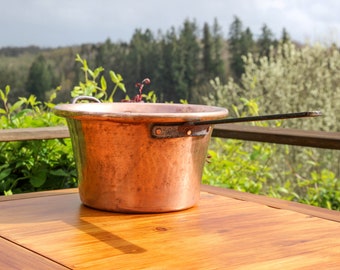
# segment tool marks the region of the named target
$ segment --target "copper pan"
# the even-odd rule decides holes
[[[81,201],[86,205],[98,209],[117,212],[136,212],[149,213],[175,211],[192,207],[197,203],[200,195],[200,185],[206,154],[212,131],[212,125],[203,125],[195,127],[181,124],[191,122],[216,120],[226,118],[228,114],[228,109],[210,106],[181,104],[123,103],[76,103],[56,105],[55,112],[58,116],[66,117],[71,137],[78,175],[78,184]],[[181,125],[176,132],[167,133],[167,126],[173,127],[177,122]],[[155,124],[162,125],[161,129],[154,129]]]
[[[293,118],[300,117],[312,117],[322,115],[317,111],[227,119],[228,110],[224,108],[203,105],[151,103],[100,103],[95,97],[81,97],[75,98],[72,104],[63,104],[55,107],[55,113],[60,116],[66,117],[71,137],[78,175],[78,183],[80,198],[85,205],[98,209],[117,212],[164,212],[181,210],[194,206],[198,201],[200,193],[200,183],[207,150],[214,124]],[[76,103],[84,99],[88,101],[95,101],[98,103]]]

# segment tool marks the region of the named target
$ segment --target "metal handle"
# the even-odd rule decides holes
[[[194,125],[221,124],[229,123],[248,122],[256,121],[273,120],[279,120],[292,118],[313,117],[321,116],[323,114],[319,111],[311,111],[307,112],[301,112],[293,113],[279,114],[267,115],[259,116],[255,116],[236,118],[232,118],[228,119],[228,118],[224,119],[205,121],[200,121],[195,122],[191,123]]]
[[[174,138],[185,137],[200,136],[204,136],[210,132],[211,126],[209,125],[229,123],[247,122],[256,121],[271,120],[275,120],[292,118],[311,117],[315,117],[323,115],[318,111],[311,111],[309,112],[302,112],[282,114],[278,114],[258,116],[254,116],[238,118],[233,118],[229,119],[227,118],[216,120],[189,122],[178,124],[171,124],[165,125],[161,124],[157,124],[152,127],[151,132],[152,137],[157,138]]]
[[[78,96],[74,98],[73,98],[71,102],[73,104],[77,103],[77,102],[82,100],[93,101],[99,103],[100,103],[102,102],[98,99],[94,97],[90,96]]]

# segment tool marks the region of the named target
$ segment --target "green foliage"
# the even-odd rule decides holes
[[[212,89],[208,96],[204,98],[205,103],[233,109],[230,114],[235,117],[242,115],[256,115],[260,113],[259,108],[266,114],[273,113],[293,112],[313,110],[321,110],[325,116],[315,119],[300,119],[257,123],[257,125],[270,125],[313,130],[339,131],[339,122],[340,112],[338,108],[340,97],[340,76],[337,72],[340,68],[340,54],[336,48],[326,48],[318,46],[298,48],[290,42],[278,44],[277,50],[271,47],[269,57],[265,56],[259,58],[249,54],[244,58],[245,70],[239,83],[235,82],[231,77],[226,84],[222,84],[218,78],[211,81]],[[340,158],[339,151],[312,149],[299,147],[270,145],[270,151],[265,151],[257,155],[253,154],[254,149],[262,148],[260,143],[239,142],[237,152],[243,153],[229,158],[228,164],[221,158],[229,155],[235,142],[231,140],[224,140],[218,144],[212,144],[212,156],[216,158],[212,167],[206,165],[204,178],[209,184],[210,175],[215,175],[219,181],[212,184],[232,187],[238,189],[306,203],[331,209],[340,209],[339,202],[339,188],[338,184],[340,168],[339,163]],[[245,185],[242,181],[245,176],[239,176],[232,172],[225,174],[225,166],[229,166],[237,172],[237,166],[248,169],[252,165],[247,163],[247,155],[260,158],[252,161],[258,168],[269,168],[263,176],[258,177],[262,188],[254,188],[255,178]],[[236,176],[236,179],[219,177],[219,174]],[[224,151],[218,155],[213,153],[218,151]],[[262,158],[268,154],[268,158]]]
[[[80,70],[77,65],[81,62],[74,63],[74,55],[78,54],[85,58],[88,66],[102,67],[99,78],[96,79],[97,85],[92,87],[101,87],[101,77],[105,78],[107,88],[111,90],[116,84],[112,82],[109,70],[114,69],[117,74],[123,74],[126,79],[124,83],[127,87],[127,95],[132,96],[136,94],[133,87],[136,81],[140,81],[146,77],[152,78],[153,88],[158,90],[156,94],[160,102],[171,101],[177,102],[181,99],[188,99],[192,103],[200,102],[200,91],[204,91],[201,84],[218,75],[223,81],[226,77],[225,70],[228,64],[225,50],[226,42],[223,38],[216,19],[210,30],[209,52],[204,59],[210,63],[210,67],[203,68],[203,41],[198,24],[193,20],[185,20],[178,29],[172,28],[163,34],[159,31],[156,35],[149,29],[136,29],[129,42],[120,42],[114,43],[109,39],[102,43],[96,44],[84,44],[79,46],[51,49],[27,48],[6,48],[0,49],[0,89],[9,84],[12,88],[13,103],[17,96],[25,96],[34,93],[40,101],[44,100],[45,96],[49,96],[49,90],[56,86],[53,84],[56,80],[61,87],[57,98],[58,102],[68,102],[72,87],[84,79],[84,70]],[[52,88],[47,85],[47,76],[49,71],[53,71],[52,78]],[[125,93],[118,90],[114,95],[117,100],[125,98]],[[39,60],[45,59],[44,63]],[[112,94],[109,90],[108,95]]]
[[[339,179],[335,174],[335,173],[317,163],[315,163],[309,175],[305,176],[298,174],[287,173],[287,177],[284,182],[280,183],[280,181],[273,182],[271,186],[267,188],[266,193],[270,196],[303,203],[335,210],[340,210],[340,198]],[[310,159],[311,164],[313,163]]]
[[[101,99],[109,102],[113,102],[115,100],[113,98],[117,90],[119,89],[125,93],[126,91],[122,76],[118,74],[111,70],[109,72],[111,81],[114,83],[114,87],[109,95],[107,91],[107,83],[105,77],[101,75],[104,70],[104,67],[98,67],[93,70],[89,68],[86,59],[82,59],[78,53],[75,60],[82,65],[81,69],[84,73],[84,82],[79,82],[79,85],[75,86],[71,94],[72,97],[76,97],[82,95],[89,96],[93,96],[99,99]]]
[[[13,142],[6,142],[0,143],[0,194],[11,195],[9,194],[34,191],[65,188],[77,186],[75,165],[73,155],[70,139],[56,139],[52,140],[25,141]],[[57,88],[51,95],[48,101],[44,102],[38,101],[36,97],[32,95],[27,98],[20,97],[14,104],[10,104],[9,99],[11,90],[9,86],[5,86],[5,90],[0,89],[0,100],[3,108],[0,108],[0,128],[2,129],[66,125],[64,118],[58,117],[53,113],[54,101],[60,88]],[[77,55],[76,60],[82,64],[81,68],[84,73],[84,82],[80,81],[79,85],[75,86],[71,94],[72,96],[85,95],[94,96],[105,101],[112,101],[117,88],[125,92],[125,88],[121,75],[117,74],[113,71],[109,72],[111,79],[115,86],[109,95],[105,78],[101,74],[104,70],[101,66],[93,70],[89,68],[86,60]],[[157,99],[152,91],[144,97],[149,101],[154,101]]]
[[[40,54],[32,64],[29,71],[28,78],[26,85],[27,92],[31,94],[34,94],[38,99],[39,100],[45,100],[45,94],[53,88],[53,73],[50,66],[48,65],[44,56]]]
[[[338,50],[334,48],[325,48],[320,46],[306,47],[299,49],[291,43],[287,43],[279,46],[277,50],[271,49],[271,54],[269,58],[265,57],[256,60],[252,55],[248,55],[245,59],[246,65],[246,71],[242,79],[242,88],[241,93],[247,96],[255,96],[259,97],[259,106],[268,113],[282,111],[293,111],[322,110],[324,117],[310,121],[295,121],[295,127],[306,129],[318,129],[330,131],[339,131],[340,110],[338,105],[340,98],[340,75],[338,71],[340,67],[340,55]],[[292,126],[292,120],[286,122]]]
[[[339,68],[338,50],[318,47],[312,48],[308,47],[300,49],[289,43],[279,44],[277,50],[271,49],[269,57],[256,57],[252,55],[244,56],[245,72],[238,84],[231,77],[225,85],[217,78],[211,81],[211,91],[204,101],[208,104],[231,108],[231,116],[258,115],[263,111],[271,113],[317,109],[316,105],[325,107],[324,113],[328,116],[319,121],[293,121],[261,122],[255,124],[266,126],[270,125],[308,128],[315,127],[327,130],[337,130],[338,108],[335,103],[339,98],[339,76],[336,72]],[[335,173],[340,171],[336,164],[340,158],[333,153],[304,148],[303,151],[286,146],[280,146],[232,140],[213,139],[210,146],[210,163],[205,166],[203,179],[205,183],[292,200],[333,209],[340,209],[338,180],[339,176]],[[76,176],[70,140],[50,140],[0,143],[0,192],[4,194],[69,187],[76,187]],[[7,85],[0,93],[0,128],[13,128],[64,125],[66,120],[55,116],[52,110],[60,88],[52,92],[48,101],[42,102],[33,95],[10,102],[11,89]],[[94,69],[89,68],[89,62],[77,55],[76,62],[81,65],[81,72],[71,95],[92,95],[104,101],[112,101],[118,89],[125,94],[125,89],[122,77],[117,73],[107,70],[100,66]],[[173,67],[182,66],[180,39],[175,32],[168,33],[169,42],[162,43],[162,49],[174,58]],[[181,69],[168,68],[164,64],[162,71],[169,70],[165,74],[168,78],[169,87],[182,87],[186,84],[181,80],[177,83],[175,79],[184,79],[185,72]],[[158,96],[156,92],[151,91],[142,95],[147,102],[155,102]],[[106,49],[112,48],[108,41]],[[187,37],[192,37],[190,30]],[[90,49],[84,46],[83,51]],[[273,91],[279,89],[283,91]]]
[[[259,54],[261,56],[269,56],[271,45],[272,47],[274,39],[273,36],[274,36],[272,32],[268,27],[266,24],[264,24],[261,29],[261,34],[258,40]],[[249,52],[251,52],[250,50]]]
[[[230,26],[229,31],[229,51],[231,56],[230,65],[230,66],[233,71],[235,76],[238,78],[243,74],[244,70],[242,59],[242,55],[243,55],[249,51],[249,48],[245,47],[243,43],[243,25],[240,19],[236,16],[235,15],[234,20]]]
[[[273,180],[272,168],[268,165],[275,152],[275,147],[267,144],[260,144],[260,143],[247,146],[244,141],[234,140],[228,140],[217,138],[213,138],[208,153],[211,158],[204,168],[204,173],[202,179],[203,183],[225,187],[258,194],[263,192],[267,183]],[[257,103],[253,100],[248,100],[241,98],[240,100],[244,105],[244,109],[242,113],[234,106],[234,112],[239,118],[245,115],[252,116],[259,115],[259,111]],[[221,92],[217,90],[217,95]],[[260,125],[264,123],[256,123]]]
[[[315,110],[322,110],[323,117],[315,119],[286,120],[283,124],[287,127],[306,129],[315,129],[329,131],[339,131],[340,111],[338,106],[340,99],[340,74],[338,71],[340,68],[340,54],[337,48],[328,48],[317,45],[298,48],[293,43],[280,43],[277,48],[271,47],[270,57],[263,56],[259,58],[251,54],[243,57],[245,64],[245,71],[239,83],[230,78],[227,83],[223,85],[218,79],[211,81],[213,90],[204,101],[208,102],[229,108],[235,104],[240,110],[244,105],[239,102],[239,98],[255,99],[262,111],[268,114],[293,112]]]
[[[0,193],[7,195],[30,191],[44,190],[71,187],[76,187],[76,178],[73,157],[71,149],[71,144],[69,139],[53,140],[6,142],[0,143]],[[53,100],[56,96],[55,92],[48,101],[44,103],[37,101],[35,96],[32,95],[28,98],[21,98],[12,105],[8,102],[10,93],[10,87],[6,85],[5,92],[0,88],[0,100],[5,108],[0,110],[1,129],[35,127],[65,125],[65,120],[57,116],[50,110],[54,107]]]
[[[272,178],[271,169],[267,164],[272,155],[272,148],[268,146],[259,144],[255,145],[251,149],[246,149],[241,141],[233,140],[225,140],[217,138],[211,140],[210,149],[208,153],[210,157],[209,162],[204,168],[204,172],[202,180],[205,184],[214,185],[258,194],[262,192],[267,180]]]
[[[5,143],[0,144],[1,153],[0,160],[0,174],[0,192],[6,195],[16,193],[72,187],[76,187],[76,174],[70,142],[69,140],[44,140],[42,141],[29,141]]]

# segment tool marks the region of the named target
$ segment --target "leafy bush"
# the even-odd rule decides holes
[[[271,168],[266,164],[271,155],[272,149],[267,146],[258,144],[253,146],[251,149],[245,149],[243,142],[236,140],[225,140],[218,138],[213,138],[211,144],[211,148],[208,152],[211,161],[204,167],[204,171],[202,179],[203,183],[228,188],[235,189],[241,191],[249,192],[258,194],[261,193],[268,179],[272,179]]]
[[[70,141],[69,139],[54,140],[7,142],[0,143],[0,175],[0,192],[7,195],[14,193],[70,187],[76,186],[76,177],[74,168],[74,164]],[[1,129],[36,127],[48,126],[65,125],[64,119],[56,116],[51,110],[56,93],[53,93],[49,101],[44,104],[36,100],[33,95],[28,98],[21,98],[11,106],[8,102],[11,87],[7,86],[4,91],[0,89],[0,100],[3,104],[3,109],[0,109]]]
[[[321,110],[323,113],[323,117],[311,120],[306,119],[300,120],[287,120],[283,123],[285,127],[299,128],[304,129],[315,129],[329,131],[339,131],[340,111],[339,107],[340,97],[340,53],[337,48],[327,48],[317,45],[298,48],[293,43],[283,43],[278,46],[277,49],[271,48],[270,56],[257,58],[251,54],[243,57],[245,64],[245,71],[239,84],[232,79],[222,86],[218,79],[211,81],[214,91],[210,92],[209,96],[204,101],[229,108],[235,104],[241,111],[244,105],[239,102],[240,97],[250,100],[255,100],[262,112],[269,114],[274,113],[279,113],[315,110]]]
[[[305,159],[310,167],[308,171],[305,171],[302,161],[295,164],[288,164],[289,159],[287,158],[285,162],[287,162],[286,170],[274,174],[278,176],[281,174],[283,177],[275,179],[277,180],[270,183],[263,194],[266,194],[273,197],[296,201],[303,203],[335,210],[340,210],[340,198],[339,179],[337,175],[324,164],[320,162],[318,157],[314,156],[314,149],[302,148],[300,147],[301,156]],[[286,146],[286,152],[289,156],[289,147]],[[319,150],[320,152],[325,153],[331,150]],[[275,166],[270,165],[272,169]]]
[[[73,187],[77,186],[75,166],[70,139],[55,139],[53,140],[6,142],[0,143],[0,193],[7,195],[15,193],[54,189]],[[0,90],[0,101],[3,105],[0,109],[0,128],[4,129],[66,125],[65,119],[55,115],[52,110],[55,105],[53,102],[57,95],[59,88],[54,91],[48,101],[43,103],[36,100],[36,97],[32,95],[28,98],[21,98],[12,105],[9,103],[10,87],[6,86],[5,90]],[[109,101],[113,101],[113,96],[117,89],[125,90],[122,77],[110,70],[110,78],[116,84],[110,95],[107,93],[106,80],[101,74],[103,68],[99,67],[93,70],[88,67],[86,60],[77,55],[76,61],[81,63],[84,77],[84,81],[75,86],[71,93],[71,96],[86,95],[92,96]],[[152,99],[149,93],[148,99]]]
[[[340,99],[340,75],[335,71],[340,69],[340,53],[334,48],[329,49],[318,46],[299,49],[292,44],[287,43],[279,45],[277,51],[272,50],[269,58],[263,57],[256,59],[251,55],[244,57],[245,65],[245,71],[239,84],[231,79],[223,86],[217,78],[211,82],[212,90],[204,99],[206,104],[232,108],[231,115],[259,115],[259,108],[267,114],[272,113],[292,112],[321,109],[325,117],[314,119],[286,120],[279,122],[264,122],[255,124],[266,126],[272,125],[306,129],[313,129],[338,131],[339,111],[337,104]],[[254,160],[249,165],[248,161],[254,154],[254,149],[266,149],[268,144],[251,143],[243,141],[222,140],[212,144],[211,154],[214,158],[211,163],[205,167],[205,175],[203,179],[206,183],[229,187],[254,193],[258,193],[333,209],[340,209],[339,202],[339,189],[338,184],[340,168],[340,152],[336,151],[288,146],[281,146],[270,144],[270,150],[264,150],[258,154],[258,159]],[[253,163],[259,170],[259,175],[251,171]],[[239,171],[246,172],[245,175],[234,174]],[[211,176],[218,180],[211,182]],[[248,177],[250,182],[242,181]],[[225,169],[222,163],[230,167]],[[228,161],[224,161],[224,157],[228,157]],[[230,169],[234,168],[231,175]]]

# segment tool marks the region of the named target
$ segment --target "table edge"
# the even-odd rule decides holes
[[[224,188],[209,185],[201,184],[201,191],[202,191],[239,200],[252,202],[268,206],[269,207],[293,211],[311,216],[325,219],[333,221],[340,222],[340,212],[335,210],[331,210],[324,208],[309,205],[291,201],[255,194]]]
[[[293,211],[300,213],[333,221],[340,222],[340,212],[335,210],[331,210],[324,208],[309,205],[296,202],[279,199],[251,193],[243,192],[226,188],[219,187],[203,184],[201,184],[201,191],[221,196],[223,196],[239,200],[252,202],[268,206],[269,207]],[[78,188],[68,188],[70,189],[65,189],[46,191],[33,192],[29,193],[18,194],[7,196],[0,196],[0,202],[15,200],[18,200],[34,198],[50,196],[57,196],[62,195],[73,194],[78,193]]]
[[[6,195],[0,196],[0,202],[5,201],[17,200],[35,198],[40,197],[53,196],[64,195],[69,194],[78,193],[78,188],[70,188],[66,189],[62,189],[45,191],[41,191],[25,193],[11,195],[5,196]]]

